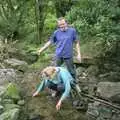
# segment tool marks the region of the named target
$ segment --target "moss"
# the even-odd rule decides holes
[[[7,96],[13,99],[18,99],[16,100],[20,99],[20,94],[19,96],[20,91],[18,89],[17,85],[13,83],[9,83],[7,87],[6,93],[6,97]]]

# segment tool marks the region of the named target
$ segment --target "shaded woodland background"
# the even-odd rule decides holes
[[[90,0],[36,0],[27,0],[29,1],[23,0],[20,1],[16,0],[1,0],[0,3],[0,39],[3,43],[7,42],[12,44],[13,42],[18,41],[14,44],[14,48],[16,43],[20,45],[16,48],[21,49],[27,51],[32,51],[39,47],[43,45],[44,42],[46,42],[56,28],[57,28],[56,21],[58,17],[65,17],[70,25],[76,28],[81,42],[81,50],[83,54],[88,51],[85,49],[89,49],[95,56],[106,56],[106,52],[108,56],[114,55],[119,53],[115,52],[118,51],[119,44],[120,38],[120,1],[118,0],[94,0],[96,1]],[[92,45],[90,46],[87,45]]]

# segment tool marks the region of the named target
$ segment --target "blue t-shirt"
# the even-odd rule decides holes
[[[62,30],[58,29],[55,31],[50,39],[52,43],[54,43],[56,46],[56,57],[57,57],[60,58],[58,57],[67,58],[71,58],[73,55],[73,42],[79,39],[77,39],[77,34],[75,29],[70,27],[65,31],[60,31]]]

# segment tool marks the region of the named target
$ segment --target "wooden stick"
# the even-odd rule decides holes
[[[87,94],[81,92],[80,94],[83,96],[87,97],[94,100],[95,101],[101,102],[102,103],[106,105],[108,105],[118,110],[120,110],[120,106],[118,106],[114,104],[104,100],[97,98]]]

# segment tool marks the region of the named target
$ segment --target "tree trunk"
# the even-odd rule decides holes
[[[39,22],[39,4],[38,0],[36,0],[35,6],[35,10],[36,22],[36,27],[37,35],[37,39],[36,43],[40,43],[41,42],[40,39],[40,32],[39,25],[40,27]]]
[[[36,42],[41,44],[42,43],[43,33],[45,19],[47,14],[47,10],[48,2],[47,0],[36,0],[36,18],[37,32],[37,39],[38,41]]]
[[[56,8],[56,13],[57,17],[64,17],[66,13],[66,12],[70,10],[73,4],[73,1],[71,0],[66,0],[68,1],[64,0],[54,0],[55,10]]]

